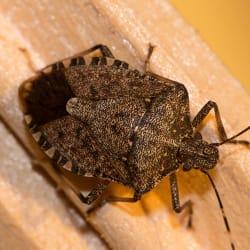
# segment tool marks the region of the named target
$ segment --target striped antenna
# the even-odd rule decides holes
[[[204,171],[202,171],[208,178],[209,179],[212,186],[216,195],[220,208],[224,221],[225,226],[228,233],[230,235],[231,231],[229,225],[228,220],[224,211],[224,208],[219,194],[214,182],[212,178],[209,174],[208,172]],[[230,239],[231,249],[234,250],[236,249],[234,244],[231,238],[231,236]]]
[[[222,145],[226,143],[242,144],[247,145],[245,146],[249,146],[250,144],[250,142],[249,141],[241,140],[233,140],[242,134],[248,131],[249,129],[250,131],[250,126],[246,127],[246,128],[235,135],[219,143],[212,143],[212,145],[217,146],[217,147]]]

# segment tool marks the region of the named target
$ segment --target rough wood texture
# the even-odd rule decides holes
[[[142,67],[149,42],[157,46],[151,62],[152,71],[169,78],[180,81],[186,85],[190,94],[192,116],[210,99],[216,101],[220,108],[228,134],[232,135],[248,125],[250,114],[250,98],[240,84],[230,74],[190,26],[188,26],[168,1],[154,0],[136,1],[94,0],[90,1],[74,0],[35,1],[1,0],[0,8],[0,113],[10,123],[27,145],[30,145],[22,125],[22,118],[17,99],[17,89],[21,82],[33,74],[31,65],[38,69],[47,64],[78,52],[98,43],[109,45],[116,56],[127,61],[138,68]],[[113,249],[226,249],[230,249],[229,242],[214,193],[205,176],[195,171],[178,174],[182,201],[191,198],[194,202],[194,230],[186,230],[186,215],[175,215],[171,208],[169,185],[167,178],[152,192],[146,195],[141,202],[134,204],[108,204],[91,217],[90,221],[109,243]],[[1,142],[0,155],[1,162],[0,173],[0,249],[104,249],[97,236],[89,232],[79,215],[75,215],[68,203],[56,193],[55,188],[41,173],[32,169],[28,158],[10,134],[0,125]],[[213,174],[224,204],[231,227],[233,239],[237,249],[248,249],[250,230],[249,225],[250,217],[249,210],[250,204],[249,193],[250,179],[249,168],[250,152],[242,146],[226,146],[221,147],[221,160]],[[212,114],[206,122],[206,128],[202,131],[211,140],[217,140],[214,124],[214,118]],[[128,190],[114,185],[116,192],[127,194]],[[243,137],[249,139],[249,133]]]

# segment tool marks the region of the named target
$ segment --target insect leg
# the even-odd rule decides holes
[[[82,202],[88,204],[88,205],[92,203],[101,196],[106,189],[108,185],[107,183],[100,183],[98,184],[97,185],[97,186],[93,188],[87,196],[85,196],[80,192],[78,192],[78,196]]]
[[[227,139],[227,137],[222,121],[218,107],[216,103],[212,101],[208,101],[201,109],[195,117],[192,122],[192,126],[195,128],[197,128],[212,109],[214,109],[216,120],[217,125],[219,133],[220,138],[222,141]]]
[[[150,59],[151,58],[154,48],[156,47],[154,46],[150,43],[149,42],[148,52],[144,65],[144,72],[148,72],[151,70],[149,69]]]
[[[176,213],[180,213],[181,212],[185,209],[187,209],[189,214],[188,225],[187,223],[188,228],[191,228],[192,226],[192,218],[193,210],[192,208],[193,204],[191,200],[186,201],[183,205],[180,205],[179,194],[177,181],[176,174],[174,173],[170,175],[170,185],[172,198],[172,202],[173,208]]]
[[[99,49],[102,55],[102,56],[107,57],[114,58],[113,54],[107,46],[100,44],[98,44],[84,51],[78,53],[72,56],[68,57],[65,58],[58,62],[50,64],[40,70],[39,71],[39,72],[44,71],[49,68],[51,67],[54,69],[58,69],[58,65],[63,63],[65,61],[71,61],[70,64],[70,66],[76,65],[80,65],[84,64],[84,61],[83,56],[87,55]]]
[[[123,197],[109,196],[105,198],[98,203],[91,207],[87,212],[89,214],[95,211],[99,208],[106,204],[108,202],[127,202],[132,203],[137,202],[140,198],[140,196],[135,195],[132,197]]]
[[[82,202],[89,205],[90,204],[94,202],[95,200],[99,198],[106,189],[107,188],[107,184],[105,183],[99,183],[91,190],[87,196],[85,196],[80,192],[82,191],[77,190],[77,189],[71,182],[70,184],[68,179],[66,179],[63,175],[61,176],[64,183],[63,183],[60,185],[67,184],[67,187],[68,185],[73,192],[74,190],[74,192],[81,201]]]
[[[91,190],[87,196],[84,196],[80,190],[67,178],[60,172],[60,168],[57,167],[57,165],[52,163],[53,168],[55,169],[61,178],[61,182],[58,188],[59,190],[61,185],[65,185],[71,189],[77,196],[81,201],[82,202],[89,205],[90,204],[100,197],[102,194],[106,189],[109,183],[108,181],[103,182],[99,183]]]
[[[80,56],[86,55],[90,53],[94,52],[94,51],[99,49],[101,52],[103,56],[108,57],[114,58],[114,56],[108,47],[108,46],[100,44],[96,45],[87,50],[85,50],[85,51],[78,54],[76,55],[82,55]]]
[[[194,118],[192,122],[192,126],[195,128],[197,128],[212,109],[214,109],[216,121],[220,139],[222,141],[224,141],[228,139],[221,117],[218,106],[216,103],[212,101],[208,101],[201,109],[198,113]],[[236,144],[237,143],[241,144],[248,145],[250,144],[248,141],[240,140],[232,140],[227,142],[228,143],[232,143]]]
[[[50,162],[51,161],[32,160],[32,165],[35,166],[40,166],[46,164],[46,162],[52,165],[57,174],[60,179],[59,183],[58,184],[58,190],[59,190],[63,187],[70,188],[81,201],[82,202],[89,205],[102,195],[102,194],[106,189],[109,183],[110,182],[102,182],[97,184],[90,192],[87,196],[84,196],[81,191],[79,191],[77,187],[66,177],[65,177],[57,166],[57,165]]]

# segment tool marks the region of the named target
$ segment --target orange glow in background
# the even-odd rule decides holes
[[[187,21],[199,32],[201,36],[229,69],[236,78],[240,80],[245,87],[250,93],[250,0],[190,0],[186,1],[182,0],[171,0],[173,5],[177,8]]]

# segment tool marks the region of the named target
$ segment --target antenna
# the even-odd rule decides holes
[[[224,221],[225,226],[229,235],[230,235],[231,231],[229,225],[228,220],[224,211],[224,208],[220,197],[218,191],[212,178],[209,174],[209,173],[205,171],[201,171],[206,175],[207,175],[208,179],[209,179],[212,186],[216,195],[220,208]],[[233,250],[235,250],[235,246],[230,236],[230,240],[231,248]]]
[[[234,143],[245,144],[247,147],[248,145],[249,147],[250,143],[249,141],[241,140],[233,140],[242,134],[246,132],[250,129],[250,126],[248,126],[248,127],[244,129],[235,135],[219,143],[212,143],[212,145],[217,146],[217,147],[222,145],[226,143]]]

